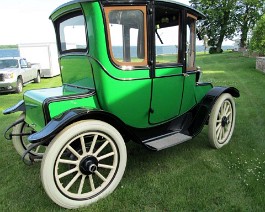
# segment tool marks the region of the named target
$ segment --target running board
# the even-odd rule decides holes
[[[160,137],[154,138],[156,139],[153,138],[149,140],[144,141],[143,144],[147,147],[153,150],[159,151],[176,145],[192,139],[192,137],[190,136],[185,135],[181,133],[175,133],[167,135],[165,135]]]

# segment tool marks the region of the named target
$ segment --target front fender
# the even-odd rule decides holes
[[[53,119],[40,131],[33,134],[28,137],[28,141],[31,143],[37,143],[39,142],[47,144],[63,129],[73,123],[82,120],[93,119],[100,120],[106,122],[110,124],[114,127],[122,134],[122,133],[127,134],[125,135],[131,134],[126,126],[120,119],[113,115],[107,112],[100,110],[88,110],[84,108],[77,108],[67,111],[60,116]]]

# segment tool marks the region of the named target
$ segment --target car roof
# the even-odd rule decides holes
[[[50,18],[54,13],[60,9],[73,4],[85,2],[101,2],[104,4],[116,4],[114,5],[121,3],[127,3],[131,4],[136,3],[147,3],[153,1],[151,0],[72,0],[58,7],[51,13]],[[182,3],[172,0],[152,0],[156,3],[163,4],[169,4],[173,7],[179,7],[187,10],[197,15],[199,20],[205,18],[205,15],[199,11],[192,7]]]

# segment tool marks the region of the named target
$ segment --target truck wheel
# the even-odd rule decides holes
[[[220,96],[217,100],[213,107],[210,115],[208,132],[208,136],[211,146],[218,149],[227,144],[230,140],[234,130],[236,112],[235,103],[233,98],[230,94],[226,93]]]
[[[24,153],[28,148],[30,144],[28,140],[27,141],[28,136],[35,132],[34,129],[29,126],[26,122],[23,122],[13,127],[12,135],[13,133],[12,140],[13,145],[20,156],[23,156]],[[43,156],[44,153],[46,148],[44,146],[40,146],[30,151],[30,153],[31,155],[36,156]],[[25,118],[25,114],[22,114],[19,118],[18,120],[24,120]],[[26,155],[26,157],[24,158],[26,161],[30,161],[29,156],[30,155]]]
[[[44,155],[41,166],[41,177],[44,189],[50,198],[56,203],[61,206],[69,209],[87,206],[112,193],[119,183],[125,170],[127,159],[127,153],[125,144],[123,139],[119,132],[112,126],[104,122],[96,120],[84,120],[74,123],[67,127],[58,134],[56,136],[49,145]]]
[[[37,76],[34,80],[34,83],[40,83],[41,79],[39,71],[37,72]]]
[[[17,80],[17,84],[16,91],[17,93],[21,93],[23,90],[23,82],[20,76]]]

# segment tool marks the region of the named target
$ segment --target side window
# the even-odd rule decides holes
[[[179,26],[180,18],[179,11],[174,9],[163,7],[157,7],[156,10],[156,16],[155,20],[156,24],[156,38],[155,43],[156,41],[156,64],[158,65],[172,63],[179,63],[179,53],[178,55],[179,47]]]
[[[187,20],[187,56],[186,55],[187,69],[188,71],[195,70],[195,64],[196,46],[196,17],[192,16],[193,15],[188,15]]]
[[[113,61],[118,65],[126,68],[126,66],[147,66],[147,46],[146,23],[146,16],[145,7],[129,7],[131,8],[120,6],[122,7],[106,7],[105,10],[107,25],[108,35],[108,39],[110,55]]]
[[[87,50],[86,30],[85,25],[85,20],[83,14],[80,12],[76,12],[67,15],[64,17],[58,20],[57,27],[57,33],[59,33],[59,39],[60,51],[63,52],[68,52],[73,51],[77,52],[79,51],[83,52]]]
[[[21,68],[26,68],[27,66],[27,61],[25,59],[21,59],[20,62]]]

